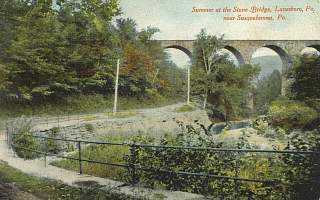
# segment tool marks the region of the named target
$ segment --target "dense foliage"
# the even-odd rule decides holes
[[[289,74],[289,78],[293,79],[293,83],[291,85],[291,92],[293,96],[293,98],[298,100],[303,101],[310,99],[319,99],[320,97],[320,56],[316,55],[314,55],[304,54],[296,59],[295,65]]]
[[[305,155],[290,155],[290,154],[283,157],[283,160],[287,169],[287,183],[289,183],[288,191],[291,195],[291,199],[305,199],[310,200],[319,199],[320,195],[320,184],[319,180],[320,174],[320,164],[319,155],[315,154]],[[320,129],[316,130],[303,132],[294,132],[291,134],[290,145],[285,149],[292,150],[309,151],[313,151],[320,152]]]
[[[275,126],[279,126],[288,130],[297,129],[301,129],[305,127],[310,123],[317,118],[317,112],[313,109],[309,107],[304,103],[290,100],[279,100],[273,102],[270,108],[270,120],[271,124]]]
[[[319,87],[320,78],[319,69],[319,61],[320,57],[313,55],[306,54],[297,58],[295,62],[294,66],[288,73],[288,78],[290,78],[290,92],[287,98],[282,97],[273,102],[269,110],[270,121],[271,125],[276,126],[283,128],[287,130],[297,129],[312,130],[320,127],[319,112],[320,114],[319,91],[318,93]]]
[[[203,150],[166,148],[136,147],[132,153],[134,156],[129,157],[128,164],[136,167],[135,171],[129,170],[129,181],[138,182],[149,187],[194,192],[224,199],[298,199],[302,199],[304,194],[306,199],[311,200],[319,198],[320,194],[316,180],[319,175],[319,159],[315,158],[319,155],[305,154],[275,154],[234,152],[224,151],[218,152],[201,149]],[[175,146],[195,147],[228,148],[252,149],[257,147],[252,146],[244,137],[240,137],[238,142],[234,144],[219,142],[215,142],[212,138],[207,136],[202,128],[196,128],[190,125],[185,126],[181,123],[182,130],[181,134],[175,135],[167,135],[158,140],[147,136],[137,137],[132,140],[136,143]],[[292,134],[292,138],[290,138],[290,144],[284,149],[307,151],[305,150],[319,151],[319,147],[318,132],[308,132],[303,136],[299,133]],[[273,181],[264,183],[256,183],[248,181],[237,181],[221,178],[210,178],[208,174],[219,176],[235,177]],[[302,141],[302,137],[308,138]],[[198,176],[192,173],[198,173]]]
[[[99,94],[109,96],[113,95],[117,59],[121,59],[119,93],[123,96],[138,97],[167,96],[181,93],[181,88],[174,85],[178,79],[181,87],[184,72],[170,61],[168,56],[158,42],[153,40],[153,36],[160,30],[156,28],[148,27],[139,31],[134,20],[119,18],[115,20],[113,19],[121,14],[118,0],[76,1],[71,0],[59,1],[55,4],[50,1],[33,1],[15,0],[6,2],[1,8],[0,17],[4,28],[0,30],[1,40],[5,40],[0,45],[0,93],[2,101],[13,102],[28,106],[49,103],[57,104],[66,100],[66,96],[93,95]],[[177,76],[170,76],[166,74],[177,74]]]

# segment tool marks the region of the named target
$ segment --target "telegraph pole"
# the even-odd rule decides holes
[[[117,62],[117,66],[116,77],[115,88],[115,92],[114,96],[115,94],[114,100],[114,104],[113,113],[114,115],[117,111],[117,107],[118,95],[118,89],[119,75],[120,59],[118,59]]]
[[[187,91],[188,89],[187,94],[187,105],[190,105],[190,64],[187,68]]]

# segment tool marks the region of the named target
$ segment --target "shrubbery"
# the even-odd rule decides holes
[[[32,121],[30,118],[22,117],[18,118],[7,125],[7,132],[11,140],[11,144],[13,149],[18,156],[27,159],[36,159],[44,155],[38,152],[48,152],[46,153],[56,154],[60,153],[63,149],[62,145],[58,141],[51,139],[46,139],[46,140],[33,137],[35,133],[32,129]],[[54,138],[59,138],[60,129],[57,127],[53,127],[48,133],[47,137]]]
[[[276,127],[276,128],[270,126],[270,125],[268,121],[268,118],[265,116],[259,118],[254,121],[254,129],[256,129],[258,135],[261,135],[267,138],[282,140],[285,139],[286,133],[286,131],[280,127]]]
[[[289,184],[287,190],[288,194],[290,194],[292,199],[296,199],[298,200],[303,199],[310,200],[319,199],[320,195],[320,163],[319,154],[314,154],[298,155],[288,154],[283,156],[283,162],[285,163],[286,173],[286,180]],[[320,130],[316,130],[312,131],[307,131],[305,132],[297,131],[290,134],[291,137],[290,142],[286,150],[292,150],[309,151],[320,152]]]
[[[62,145],[59,142],[59,141],[51,139],[46,139],[42,147],[43,148],[42,151],[53,154],[57,154],[61,152],[63,148],[62,149]],[[50,131],[49,129],[48,137],[53,138],[59,138],[60,128],[58,127],[53,127]]]
[[[315,119],[317,118],[317,112],[312,108],[306,105],[305,103],[297,101],[287,100],[278,100],[273,102],[270,108],[269,115],[270,115],[269,120],[270,124],[273,126],[278,126],[283,128],[287,130],[298,129],[300,129],[304,127],[310,123]]]
[[[209,135],[207,135],[203,127],[186,126],[181,122],[177,122],[182,130],[179,134],[169,134],[159,138],[143,135],[106,138],[108,142],[120,142],[129,141],[127,146],[90,146],[82,150],[83,158],[111,163],[126,164],[130,166],[127,171],[123,168],[83,162],[84,173],[99,176],[106,177],[153,188],[185,191],[227,199],[273,199],[277,200],[290,199],[300,199],[296,197],[303,193],[307,193],[313,196],[319,196],[312,180],[319,176],[319,164],[316,155],[302,155],[234,152],[223,151],[219,152],[214,151],[166,148],[142,147],[132,144],[149,144],[170,146],[203,147],[237,149],[249,149],[253,147],[244,137],[240,137],[238,143],[217,142]],[[319,150],[319,139],[316,132],[300,132],[293,134],[285,135],[289,142],[287,150]],[[208,178],[208,174],[219,176],[237,177],[264,180],[275,180],[274,184],[239,181],[217,178]],[[269,134],[268,130],[275,130],[269,137],[277,137],[284,134],[284,130],[262,125],[255,125],[260,127],[263,135]],[[67,169],[78,170],[78,162],[71,160],[61,160],[54,164]],[[200,173],[204,176],[197,176],[190,174],[179,174],[179,172]],[[306,143],[302,139],[305,133],[308,138]]]
[[[246,199],[250,198],[257,199],[267,199],[276,193],[271,186],[267,184],[255,183],[216,178],[208,178],[207,174],[223,176],[264,179],[279,178],[281,175],[281,170],[272,170],[269,166],[278,161],[278,159],[273,160],[264,155],[235,152],[217,152],[206,150],[176,149],[170,148],[141,148],[137,147],[135,151],[137,154],[135,159],[128,157],[127,161],[129,165],[135,164],[137,170],[129,172],[127,181],[135,181],[150,187],[191,192],[228,199]],[[150,144],[172,146],[186,146],[220,148],[238,148],[249,149],[251,145],[242,136],[237,143],[232,146],[220,142],[216,142],[209,136],[205,134],[201,127],[199,129],[189,125],[184,127],[183,123],[181,123],[182,133],[175,135],[166,135],[159,141],[153,138],[143,136],[137,137],[132,141],[135,143]],[[197,176],[190,174],[179,174],[179,172],[187,172],[204,174],[202,176]],[[147,171],[143,170],[139,170],[139,168],[148,169]]]
[[[26,150],[26,149],[37,150],[38,150],[39,146],[39,145],[35,138],[31,137],[33,136],[32,127],[32,120],[25,117],[20,117],[22,118],[18,118],[11,122],[7,125],[7,133],[8,135],[11,139],[11,144],[13,149],[19,157],[21,157],[27,159],[33,159],[39,157],[38,153]]]

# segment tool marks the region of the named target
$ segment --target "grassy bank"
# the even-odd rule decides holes
[[[80,95],[81,96],[67,97],[62,99],[58,102],[52,103],[26,103],[22,104],[14,103],[2,103],[0,106],[0,118],[4,119],[11,117],[18,117],[22,115],[30,116],[61,115],[72,114],[87,113],[91,113],[105,111],[111,111],[113,107],[113,96],[92,95],[88,96]],[[130,97],[119,97],[118,102],[118,110],[124,110],[144,108],[149,108],[163,106],[173,104],[179,102],[181,99],[174,97],[167,97],[158,95],[156,96],[142,98]]]
[[[58,200],[56,199],[65,200],[73,200],[77,199],[82,200],[92,199],[107,200],[118,200],[137,199],[109,191],[100,191],[98,186],[91,186],[89,190],[89,188],[78,188],[69,186],[57,181],[35,177],[27,175],[16,169],[11,167],[5,163],[0,162],[0,181],[6,183],[13,183],[20,189],[28,192],[33,194],[39,198],[44,199],[51,199]]]
[[[99,145],[95,146],[91,146],[86,148],[82,150],[82,158],[85,159],[92,160],[109,163],[121,164],[125,164],[125,156],[130,154],[130,150],[128,146]],[[125,181],[126,169],[121,167],[113,166],[83,162],[82,165],[83,173],[99,177],[110,178],[114,180],[118,180]],[[60,161],[56,161],[50,164],[55,166],[69,170],[75,171],[79,171],[79,165],[78,161],[65,159]],[[100,140],[109,142],[120,143],[125,142],[129,140],[131,136],[125,135],[108,135],[110,136],[105,136]],[[72,157],[75,157],[79,154],[75,153]]]

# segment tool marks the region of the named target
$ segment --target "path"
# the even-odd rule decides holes
[[[0,180],[0,200],[40,200],[40,199],[31,194],[27,192],[22,191],[18,188],[15,186],[11,184],[5,183]],[[3,131],[0,131],[0,143],[1,147],[4,145],[6,140],[5,135]],[[0,161],[4,154],[5,156],[4,151],[8,151],[0,147]]]

